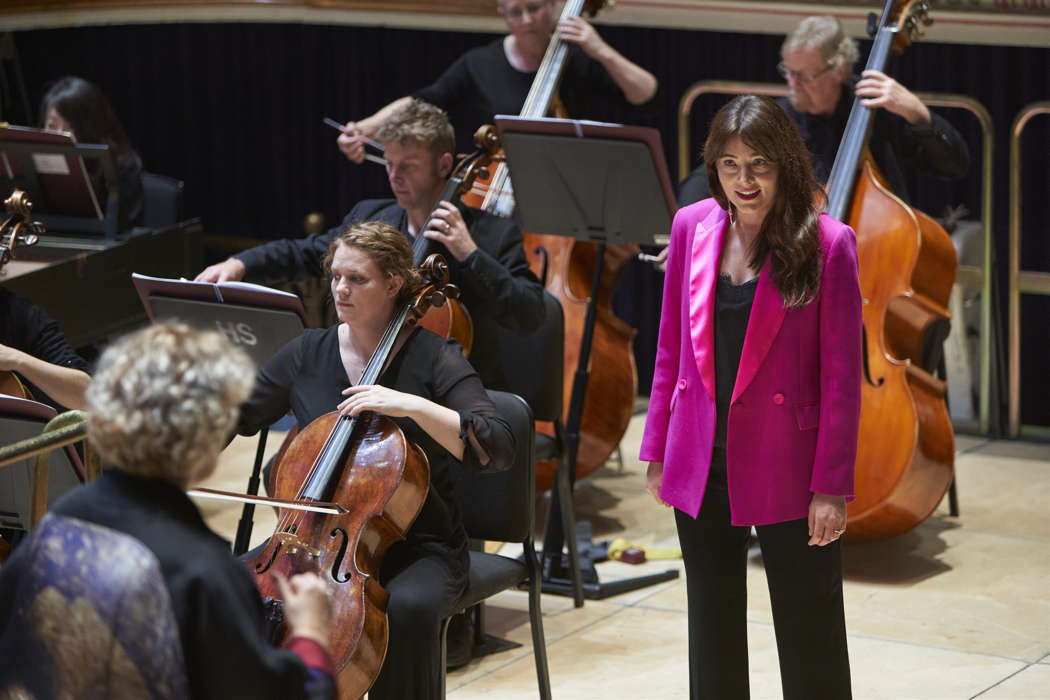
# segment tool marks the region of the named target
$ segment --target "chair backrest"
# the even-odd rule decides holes
[[[471,472],[465,469],[454,469],[452,475],[456,495],[461,507],[465,529],[470,538],[508,542],[523,542],[531,536],[534,522],[535,470],[533,455],[535,436],[532,412],[522,397],[510,393],[489,390],[488,395],[495,405],[498,415],[508,423],[515,441],[515,459],[510,469],[497,472]]]
[[[183,181],[165,176],[147,172],[142,172],[142,180],[144,196],[143,215],[143,225],[150,228],[164,228],[172,226],[182,220],[183,189],[184,185]]]
[[[146,546],[128,535],[77,519],[48,514],[0,571],[0,597],[10,601],[10,607],[0,607],[0,697],[21,689],[36,697],[76,697],[80,698],[141,697],[185,698],[189,696],[183,654],[171,600],[156,558]]]
[[[506,389],[523,397],[533,411],[535,420],[552,422],[561,419],[564,396],[563,382],[564,374],[564,320],[562,307],[558,299],[544,289],[543,296],[546,319],[537,331],[529,335],[523,335],[500,329],[499,334],[499,348],[505,368]]]

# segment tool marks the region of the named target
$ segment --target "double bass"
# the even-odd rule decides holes
[[[639,251],[634,244],[606,245],[600,285],[595,302],[597,309],[586,396],[581,420],[575,477],[584,478],[601,466],[618,446],[630,420],[637,388],[637,374],[632,348],[634,330],[612,311],[612,300],[620,268]],[[563,416],[568,416],[573,385],[595,265],[597,244],[579,242],[557,236],[525,233],[524,238],[525,251],[531,268],[562,305],[565,320],[564,359]],[[555,34],[551,39],[519,116],[527,118],[544,118],[554,109],[558,116],[564,116],[557,98],[558,85],[569,54],[569,45]],[[488,180],[479,179],[463,202],[498,216],[511,217],[515,204],[508,168],[500,162]],[[560,17],[562,21],[585,14],[593,16],[607,4],[604,0],[567,0]],[[551,487],[555,472],[555,463],[539,463],[537,467],[537,485],[542,491]]]
[[[866,146],[874,111],[855,99],[827,185],[829,215],[848,223],[856,233],[863,322],[861,411],[855,472],[856,499],[848,506],[848,537],[855,539],[884,539],[903,534],[927,518],[944,496],[953,478],[954,437],[945,399],[947,386],[922,361],[948,319],[947,296],[954,281],[956,266],[954,249],[946,232],[929,217],[911,208],[889,191]],[[927,0],[887,0],[866,67],[883,71],[892,48],[901,51],[921,34],[921,27],[930,23]]]
[[[4,202],[8,216],[0,227],[0,272],[14,256],[15,250],[20,246],[31,246],[37,242],[40,234],[44,233],[43,224],[31,221],[32,204],[25,192],[16,189]],[[24,399],[33,399],[32,394],[15,373],[11,371],[0,371],[0,393]]]
[[[248,563],[267,607],[274,643],[280,643],[287,634],[281,623],[280,592],[270,572],[278,571],[288,576],[307,571],[318,572],[333,588],[330,649],[341,699],[362,698],[377,677],[386,652],[388,633],[386,610],[388,594],[377,581],[383,554],[397,540],[402,539],[421,509],[429,489],[429,461],[420,447],[408,441],[394,420],[372,413],[347,418],[333,411],[314,420],[295,437],[273,470],[274,498],[286,500],[294,508],[279,508],[277,528],[259,554]],[[427,285],[392,317],[359,382],[374,385],[394,352],[398,336],[405,326],[417,323],[433,305],[441,306],[447,299],[448,267],[440,255],[432,255],[422,267]],[[319,506],[308,511],[296,508],[311,504]]]

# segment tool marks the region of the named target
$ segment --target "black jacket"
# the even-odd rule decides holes
[[[439,245],[449,264],[451,281],[460,288],[462,301],[471,315],[474,326],[474,345],[469,358],[486,388],[501,389],[506,386],[505,372],[497,344],[498,327],[525,335],[536,330],[544,320],[543,288],[528,267],[523,248],[520,230],[514,222],[460,205],[460,210],[478,249],[462,262],[458,261]],[[392,199],[360,201],[339,225],[320,235],[302,239],[284,239],[271,242],[236,255],[247,267],[247,281],[270,284],[323,275],[322,261],[333,239],[350,224],[368,221],[380,221],[399,229],[408,237],[406,212]]]
[[[252,578],[245,566],[230,553],[229,544],[208,528],[199,511],[181,488],[161,480],[140,477],[118,470],[107,470],[96,480],[68,493],[52,509],[52,513],[93,523],[133,537],[147,547],[156,558],[169,594],[182,645],[190,694],[195,699],[243,697],[283,699],[332,696],[331,680],[310,684],[307,668],[295,653],[271,646],[265,636],[263,605]],[[24,547],[19,547],[0,571],[0,630],[12,611],[7,608],[20,575],[24,575]]]

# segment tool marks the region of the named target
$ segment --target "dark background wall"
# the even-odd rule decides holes
[[[494,35],[363,27],[240,23],[140,25],[26,31],[15,34],[24,78],[34,107],[50,81],[71,73],[98,83],[111,98],[148,170],[186,180],[187,212],[203,218],[207,233],[268,238],[300,235],[303,215],[317,209],[334,223],[360,198],[386,195],[385,174],[377,165],[350,165],[334,147],[335,131],[321,125],[323,115],[342,120],[360,117],[432,79],[466,49],[490,41]],[[1013,117],[1025,104],[1050,97],[1050,49],[918,43],[890,64],[890,73],[914,90],[969,94],[984,103],[995,120],[995,236],[1000,288],[1004,293],[1007,240],[1007,137]],[[677,178],[677,100],[696,80],[727,79],[775,82],[780,36],[600,26],[603,36],[623,53],[652,71],[662,82],[655,108],[645,113],[627,113],[610,107],[606,114],[573,115],[654,126],[660,130],[672,178]],[[1025,139],[1025,240],[1021,266],[1050,271],[1050,195],[1049,164],[1050,120],[1040,116],[1032,124]],[[617,307],[639,330],[636,348],[642,393],[648,393],[662,277],[644,264],[630,264],[624,271]],[[1050,408],[1033,387],[1050,385],[1050,367],[1044,357],[1050,332],[1050,298],[1031,297],[1024,302],[1023,421],[1050,425]],[[971,178],[953,183],[914,179],[910,186],[916,204],[937,217],[950,203],[980,214],[979,127],[973,118],[953,110],[941,112],[959,128],[973,148],[974,166]],[[725,98],[709,97],[698,102],[694,119],[694,148],[702,141],[706,123]],[[452,114],[464,150],[480,118],[474,113]],[[998,299],[1005,319],[1005,293]]]

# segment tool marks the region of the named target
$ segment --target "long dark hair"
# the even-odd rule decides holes
[[[771,256],[772,279],[787,307],[803,306],[815,298],[820,286],[818,193],[822,192],[813,174],[809,151],[793,122],[783,109],[766,96],[743,95],[735,98],[718,111],[713,119],[703,153],[711,191],[718,204],[735,218],[735,209],[722,188],[716,168],[718,159],[730,139],[736,135],[752,149],[772,161],[777,169],[776,192],[774,201],[749,252],[749,264],[752,269],[760,270],[767,255]]]
[[[46,121],[48,110],[52,107],[70,125],[79,143],[108,144],[113,152],[118,156],[132,149],[126,133],[108,100],[102,92],[95,84],[76,76],[66,76],[55,82],[41,100],[40,111],[40,122],[42,126]]]

